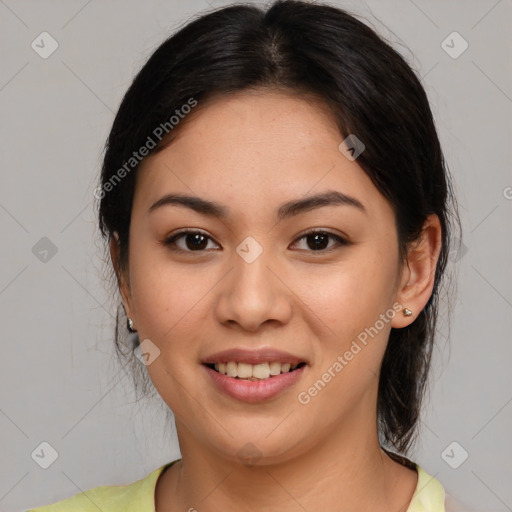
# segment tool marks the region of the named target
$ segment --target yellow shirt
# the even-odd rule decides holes
[[[145,477],[131,484],[118,486],[99,486],[56,503],[28,510],[27,512],[96,512],[100,511],[105,512],[155,512],[155,505],[154,500],[156,484],[159,476],[167,467],[181,459],[177,459],[158,468]],[[416,489],[407,512],[445,512],[445,492],[441,484],[416,464],[418,475],[418,481]]]

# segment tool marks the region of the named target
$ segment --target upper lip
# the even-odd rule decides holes
[[[298,364],[304,362],[309,363],[306,359],[299,357],[287,352],[268,347],[261,347],[263,348],[253,349],[235,348],[217,352],[205,358],[202,362],[204,364],[213,364],[221,362],[227,362],[232,361],[250,364],[256,364],[268,362],[278,361],[282,363]]]

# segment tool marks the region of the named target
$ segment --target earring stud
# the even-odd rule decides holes
[[[407,308],[403,308],[403,315],[407,317],[412,315],[412,311],[411,310]]]
[[[128,330],[133,333],[133,332],[137,332],[135,328],[134,329],[134,324],[131,318],[128,318],[127,320]]]

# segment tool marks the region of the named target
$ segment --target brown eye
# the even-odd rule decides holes
[[[315,251],[323,251],[331,249],[334,247],[329,246],[329,240],[335,240],[340,245],[348,245],[348,241],[342,237],[336,234],[324,231],[321,231],[312,231],[305,234],[297,240],[300,241],[305,239],[307,248],[304,250]]]
[[[165,240],[164,244],[174,250],[189,252],[202,252],[207,249],[208,242],[212,240],[211,238],[202,232],[191,230],[185,230],[171,236],[171,237]],[[181,242],[183,239],[183,243],[178,243],[177,244],[178,239]]]

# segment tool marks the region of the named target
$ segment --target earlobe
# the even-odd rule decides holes
[[[423,226],[422,234],[418,240],[412,243],[408,251],[406,267],[403,273],[400,286],[397,292],[397,300],[403,308],[407,308],[412,314],[397,315],[390,324],[395,328],[402,328],[412,323],[425,306],[431,296],[435,280],[436,268],[442,244],[442,231],[438,216],[432,213],[427,218]]]

